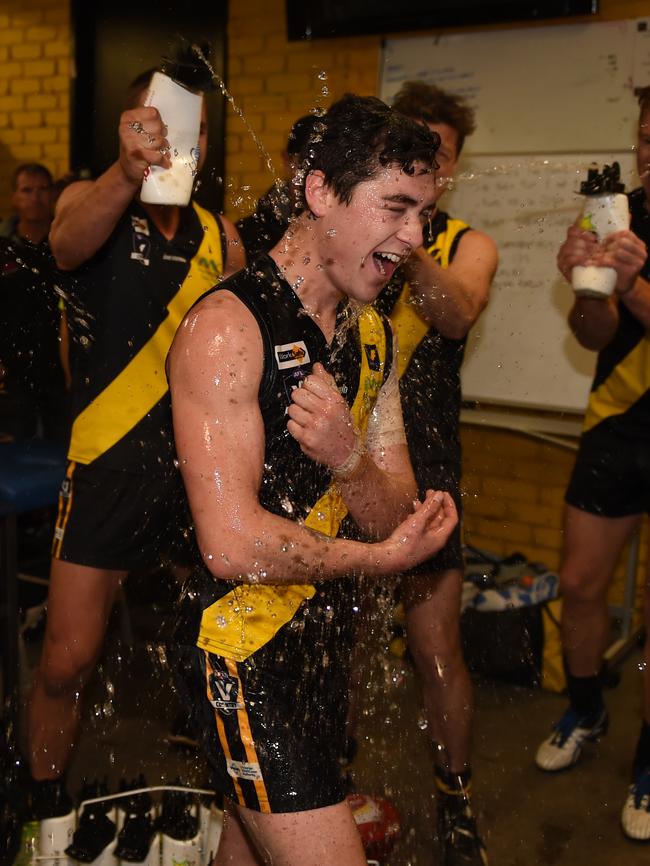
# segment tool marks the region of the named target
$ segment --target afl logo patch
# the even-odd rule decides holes
[[[284,369],[302,366],[310,363],[310,357],[306,345],[304,341],[298,341],[282,345],[276,345],[274,348],[277,364],[279,369]]]

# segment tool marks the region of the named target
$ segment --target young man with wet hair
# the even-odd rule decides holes
[[[536,753],[537,767],[551,773],[575,766],[585,746],[606,732],[608,719],[599,675],[610,629],[607,595],[621,551],[650,509],[650,193],[650,87],[639,93],[640,110],[637,143],[637,167],[642,185],[628,195],[631,215],[631,229],[612,233],[599,243],[595,235],[576,225],[570,227],[558,255],[558,268],[569,282],[575,265],[593,265],[614,268],[618,278],[612,297],[577,296],[569,315],[569,326],[582,346],[599,353],[575,465],[565,497],[564,555],[560,571],[560,585],[563,598],[562,636],[570,705]],[[641,728],[633,762],[631,783],[621,816],[623,830],[631,840],[650,841],[650,673],[644,668],[644,698]],[[646,664],[650,645],[650,570],[645,585]]]
[[[88,324],[88,332],[73,347],[71,403],[73,418],[66,475],[62,485],[53,545],[44,644],[30,699],[28,716],[33,812],[38,819],[58,814],[67,797],[64,776],[75,742],[80,719],[80,696],[101,653],[109,616],[120,586],[129,571],[187,557],[180,527],[184,500],[181,481],[175,469],[170,401],[163,365],[178,323],[197,298],[222,274],[229,275],[243,266],[244,257],[233,225],[191,202],[187,207],[143,204],[138,200],[143,177],[151,165],[170,166],[165,124],[156,108],[143,106],[152,71],[135,80],[119,123],[119,157],[97,180],[71,183],[60,195],[49,240],[58,268],[74,275],[72,293]],[[202,160],[208,143],[204,116],[199,141]]]
[[[306,866],[362,866],[366,861],[340,775],[349,682],[349,662],[362,576],[377,579],[407,568],[443,547],[458,517],[447,493],[428,491],[422,502],[414,502],[416,491],[403,430],[390,325],[370,305],[397,267],[422,241],[422,229],[435,199],[435,152],[438,140],[429,130],[395,113],[378,99],[347,96],[335,103],[322,118],[301,157],[304,209],[272,250],[202,299],[186,317],[171,349],[169,370],[176,443],[204,565],[188,583],[177,633],[180,675],[194,721],[226,803],[226,822],[215,864]]]
[[[459,97],[422,82],[406,82],[394,99],[393,109],[425,125],[440,136],[441,143],[436,156],[439,166],[432,218],[425,228],[424,243],[415,250],[380,297],[379,306],[389,316],[399,341],[400,391],[410,454],[420,493],[429,486],[450,491],[460,512],[461,455],[459,429],[461,395],[460,372],[467,334],[485,307],[497,265],[497,251],[492,239],[439,208],[440,200],[453,177],[465,138],[474,131],[473,111]],[[459,525],[442,551],[402,577],[401,592],[406,612],[408,645],[420,676],[427,718],[434,751],[434,779],[437,794],[439,837],[444,848],[444,866],[477,866],[488,862],[484,844],[478,833],[470,799],[471,771],[471,727],[473,708],[471,681],[463,658],[459,629],[463,566]]]

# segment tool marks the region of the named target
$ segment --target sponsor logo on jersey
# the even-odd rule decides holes
[[[310,357],[306,345],[304,341],[296,341],[296,342],[280,345],[276,345],[274,349],[279,370],[301,366],[310,363]]]
[[[197,265],[208,279],[213,279],[217,281],[221,275],[221,272],[217,263],[212,257],[202,256],[197,259]]]
[[[229,759],[227,762],[227,772],[232,777],[245,780],[256,781],[262,781],[262,775],[260,767],[258,763],[250,763]]]
[[[149,232],[148,222],[146,218],[143,218],[138,216],[132,215],[131,219],[133,230],[138,234],[144,235],[148,237],[150,233]]]
[[[133,231],[133,248],[130,257],[133,260],[137,261],[146,266],[149,266],[149,257],[151,246],[149,229],[147,220],[138,216],[132,215],[131,220]]]
[[[309,371],[302,368],[298,368],[283,374],[282,382],[283,382],[287,404],[291,403],[292,392],[297,388],[301,388],[307,375],[309,374]],[[285,411],[285,415],[288,410],[288,404]]]

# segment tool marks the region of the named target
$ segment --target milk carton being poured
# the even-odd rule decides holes
[[[209,70],[200,57],[210,50],[202,46],[200,50],[184,44],[175,57],[164,61],[161,70],[153,74],[144,105],[156,107],[167,129],[167,138],[170,148],[171,167],[150,166],[144,174],[140,198],[144,203],[186,206],[190,200],[199,162],[199,138],[202,112],[203,92],[213,86]]]
[[[620,166],[615,161],[611,166],[605,165],[601,174],[596,167],[589,168],[587,179],[581,183],[580,192],[585,198],[580,227],[586,231],[594,232],[600,242],[611,233],[629,228],[630,216],[627,196],[624,193],[624,186],[620,181]],[[613,268],[589,265],[572,268],[572,286],[576,294],[598,297],[606,297],[611,295],[616,285],[617,273]]]

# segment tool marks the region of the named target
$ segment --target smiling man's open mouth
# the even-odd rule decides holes
[[[372,256],[378,270],[381,275],[390,278],[393,274],[399,265],[406,257],[405,255],[401,255],[394,253],[381,251],[373,253]]]

